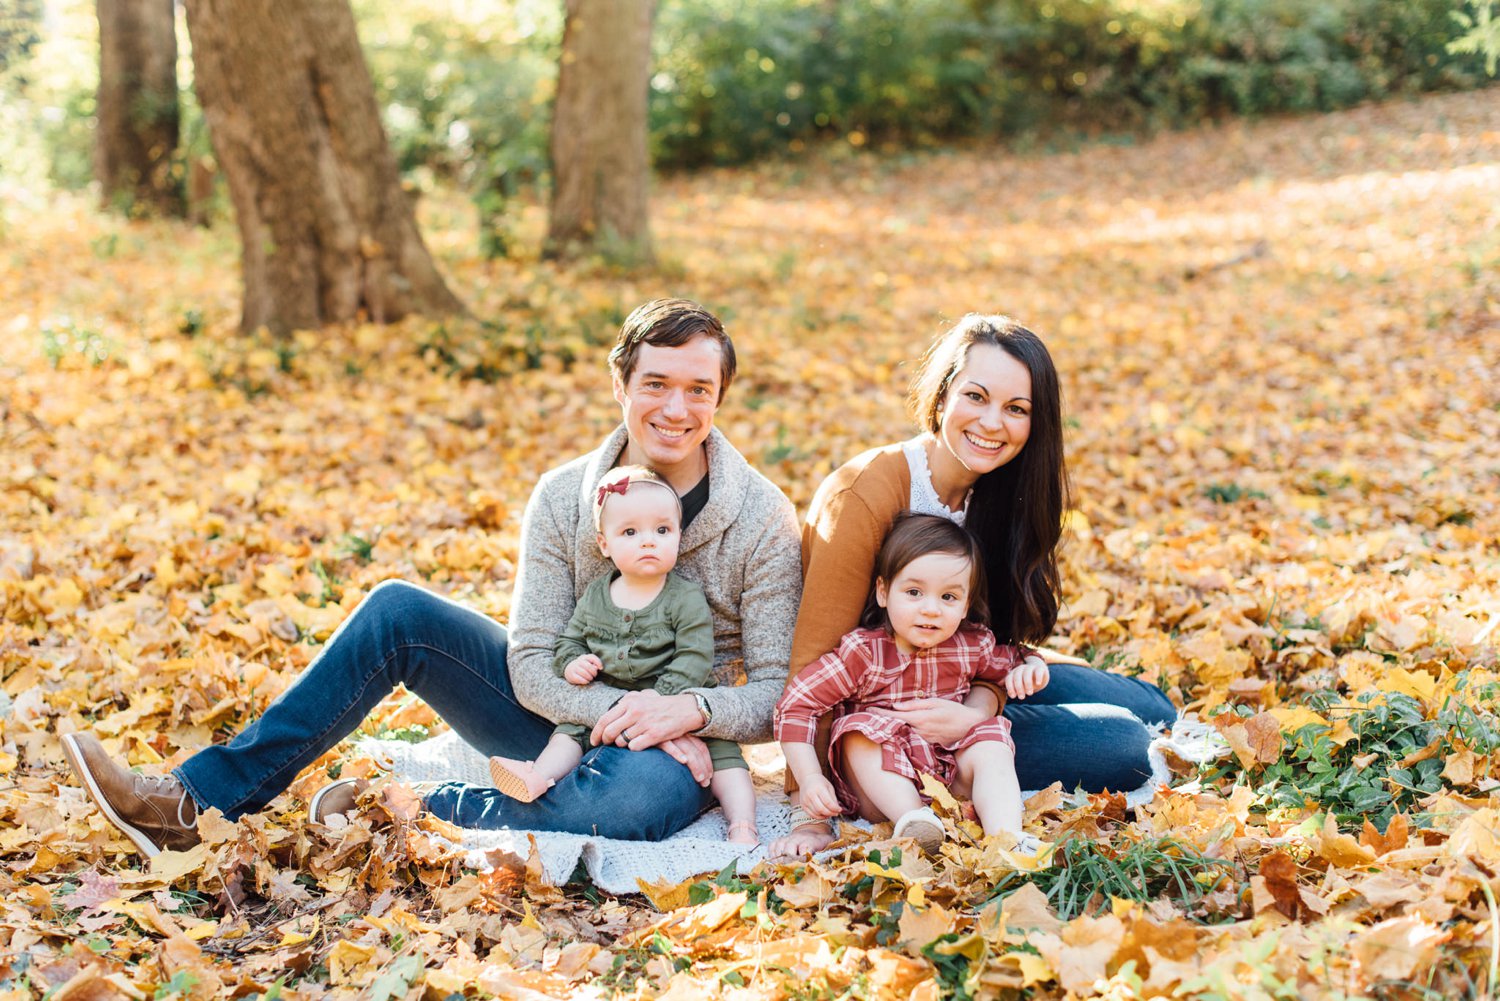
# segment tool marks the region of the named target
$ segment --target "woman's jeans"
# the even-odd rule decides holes
[[[1075,665],[1053,664],[1048,686],[1023,700],[1009,700],[1002,714],[1011,724],[1019,785],[1026,790],[1038,790],[1059,781],[1065,789],[1129,791],[1140,787],[1153,776],[1147,751],[1153,734],[1148,727],[1169,726],[1178,717],[1174,705],[1158,688],[1139,680]]]
[[[464,740],[483,753],[533,760],[551,738],[553,723],[523,708],[514,696],[507,667],[507,631],[484,614],[402,581],[387,581],[376,587],[333,635],[298,680],[232,741],[196,753],[174,771],[201,808],[217,806],[230,820],[261,809],[289,786],[298,773],[352,732],[399,683],[429,704]],[[661,750],[632,751],[609,745],[589,750],[578,767],[538,800],[524,804],[488,787],[447,782],[426,796],[426,806],[438,817],[468,828],[517,828],[600,835],[618,839],[659,840],[679,831],[713,803],[709,791],[695,783],[688,769]]]
[[[400,683],[424,700],[467,742],[485,754],[533,760],[550,738],[554,724],[522,707],[514,696],[506,661],[507,631],[486,615],[400,580],[379,584],[336,631],[298,680],[232,741],[198,752],[174,771],[201,808],[217,807],[230,819],[259,810],[288,787],[297,774],[358,727],[374,707]],[[535,802],[520,803],[489,787],[447,782],[426,796],[426,805],[435,815],[464,827],[549,830],[635,840],[659,840],[679,831],[713,803],[710,793],[694,781],[688,769],[661,750],[632,751],[612,746],[589,750],[578,767]],[[1147,724],[1170,723],[1177,715],[1170,701],[1150,684],[1086,668],[1054,664],[1049,685],[1038,694],[1007,705],[1021,787],[1035,790],[1060,780],[1066,788],[1129,790],[1150,778]]]

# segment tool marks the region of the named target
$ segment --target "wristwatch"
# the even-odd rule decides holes
[[[700,727],[696,728],[693,732],[698,732],[705,728],[711,723],[713,717],[713,713],[707,698],[702,694],[695,691],[690,693],[695,700],[698,709],[703,718],[703,722]]]

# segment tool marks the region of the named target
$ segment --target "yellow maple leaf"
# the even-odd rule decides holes
[[[200,844],[184,851],[164,850],[150,860],[147,870],[136,872],[121,872],[117,877],[121,883],[169,886],[189,874],[201,870],[210,854],[208,845]]]
[[[1018,963],[1023,979],[1023,988],[1037,984],[1049,982],[1056,979],[1056,973],[1042,956],[1032,953],[1021,952],[1009,954]]]
[[[1443,847],[1444,854],[1454,857],[1472,856],[1487,861],[1500,860],[1500,814],[1493,808],[1487,807],[1473,812],[1462,820]]]
[[[1368,865],[1375,860],[1376,856],[1372,850],[1359,842],[1353,837],[1338,830],[1333,814],[1329,813],[1326,817],[1320,834],[1313,839],[1316,851],[1334,865],[1344,867],[1355,867]]]
[[[1375,687],[1379,690],[1394,694],[1403,694],[1424,702],[1431,699],[1437,687],[1436,678],[1424,671],[1410,671],[1398,668],[1390,670],[1385,677],[1376,682]]]
[[[1277,707],[1268,711],[1277,719],[1283,732],[1289,735],[1297,733],[1302,727],[1312,724],[1317,724],[1327,727],[1331,725],[1328,719],[1305,706]]]
[[[329,980],[334,986],[353,982],[358,972],[369,965],[375,958],[377,950],[375,945],[358,944],[348,939],[340,939],[334,945],[327,955],[326,962],[329,972]]]
[[[917,947],[924,946],[955,930],[955,915],[936,904],[924,908],[912,906],[904,907],[898,922],[899,937],[901,941],[910,943]]]
[[[666,913],[688,904],[692,885],[698,880],[697,875],[681,881],[663,880],[655,883],[637,877],[637,884],[640,890],[657,910]]]

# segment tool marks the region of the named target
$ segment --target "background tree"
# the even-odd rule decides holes
[[[242,326],[248,332],[264,325],[277,333],[365,316],[380,324],[407,314],[462,311],[462,305],[443,282],[420,235],[384,131],[348,0],[186,0],[197,90],[216,156],[226,178],[241,235],[244,291]]]
[[[563,254],[586,247],[602,247],[641,261],[652,258],[648,213],[649,159],[647,106],[655,0],[567,0],[565,21],[550,145],[553,183],[547,244],[549,254]]]
[[[181,187],[171,168],[180,133],[176,71],[177,52],[173,0],[97,0],[100,50],[95,167],[105,205],[132,210],[145,206],[163,214],[180,215],[184,211]]]

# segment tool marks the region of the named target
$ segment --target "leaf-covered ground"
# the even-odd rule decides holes
[[[422,207],[427,236],[481,322],[464,321],[304,332],[285,342],[236,336],[237,250],[232,226],[203,230],[101,217],[80,200],[0,186],[0,602],[0,997],[469,996],[874,997],[1480,997],[1492,992],[1500,959],[1500,719],[1500,309],[1500,89],[1320,117],[1243,123],[1048,156],[984,149],[915,157],[838,156],[661,181],[654,205],[665,266],[652,274],[475,258],[473,222],[460,201],[433,196]],[[1050,791],[1031,803],[1028,824],[1054,847],[1050,865],[1022,871],[953,813],[953,838],[934,859],[876,839],[827,864],[784,866],[611,900],[584,884],[548,889],[525,859],[504,858],[485,876],[465,871],[400,788],[382,788],[356,824],[328,830],[304,823],[304,797],[334,769],[369,767],[337,750],[259,817],[204,821],[205,846],[144,868],[69,779],[56,735],[88,726],[143,769],[160,769],[241,726],[282,690],[374,582],[399,575],[506,616],[521,504],[542,469],[593,446],[615,419],[602,358],[622,314],[657,294],[689,294],[723,312],[743,359],[719,425],[802,506],[826,471],[866,446],[908,434],[899,401],[913,360],[930,337],[966,310],[1008,311],[1046,334],[1063,371],[1078,508],[1065,556],[1067,603],[1054,645],[1151,680],[1220,729],[1235,754],[1202,771],[1177,761],[1178,783],[1137,813],[1117,798]],[[368,727],[417,735],[435,722],[420,704],[394,697]],[[516,222],[523,241],[539,242],[542,216],[531,207]]]

